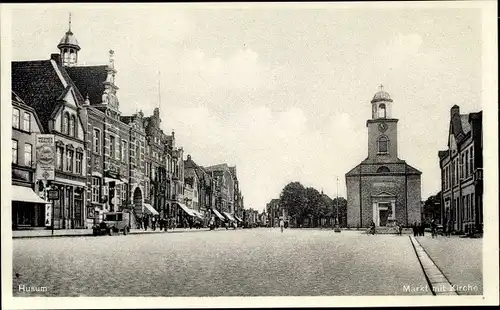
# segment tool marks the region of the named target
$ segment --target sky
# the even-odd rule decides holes
[[[346,195],[345,174],[367,156],[367,137],[366,120],[371,117],[371,100],[381,83],[394,101],[392,115],[398,119],[398,156],[422,172],[422,200],[441,190],[438,151],[447,148],[450,107],[457,103],[463,114],[482,110],[482,35],[481,10],[472,8],[434,8],[365,6],[343,7],[339,5],[306,6],[242,4],[202,5],[151,4],[147,5],[25,5],[11,8],[12,60],[48,59],[68,28],[68,14],[72,12],[72,30],[80,44],[79,63],[89,65],[107,63],[110,48],[115,52],[116,81],[122,115],[129,115],[141,109],[148,116],[155,107],[160,107],[163,130],[168,133],[175,130],[177,144],[199,165],[206,166],[224,163],[235,165],[246,208],[264,209],[268,201],[278,197],[286,183],[296,181],[323,191],[331,197]]]

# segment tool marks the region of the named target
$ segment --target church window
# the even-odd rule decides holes
[[[386,108],[385,104],[380,104],[379,106],[378,113],[378,117],[381,118],[386,118]]]
[[[383,136],[381,136],[378,140],[378,153],[380,154],[384,154],[388,153],[388,145],[389,141],[387,137]]]
[[[382,166],[377,169],[377,173],[388,173],[390,172],[389,168],[385,166]]]

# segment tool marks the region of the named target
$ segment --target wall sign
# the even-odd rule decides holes
[[[54,135],[50,134],[37,134],[36,137],[36,176],[38,180],[55,180],[55,139]]]

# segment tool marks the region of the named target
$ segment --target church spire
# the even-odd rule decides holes
[[[71,32],[71,11],[69,14],[69,25],[68,32]]]

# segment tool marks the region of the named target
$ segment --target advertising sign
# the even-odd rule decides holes
[[[46,204],[45,207],[45,226],[50,227],[52,222],[52,205],[50,204]]]
[[[54,180],[55,176],[55,139],[54,135],[48,134],[36,134],[36,148],[37,152],[36,161],[36,176],[38,180]]]
[[[48,199],[51,200],[58,200],[59,198],[59,191],[57,190],[49,190],[48,193]]]

